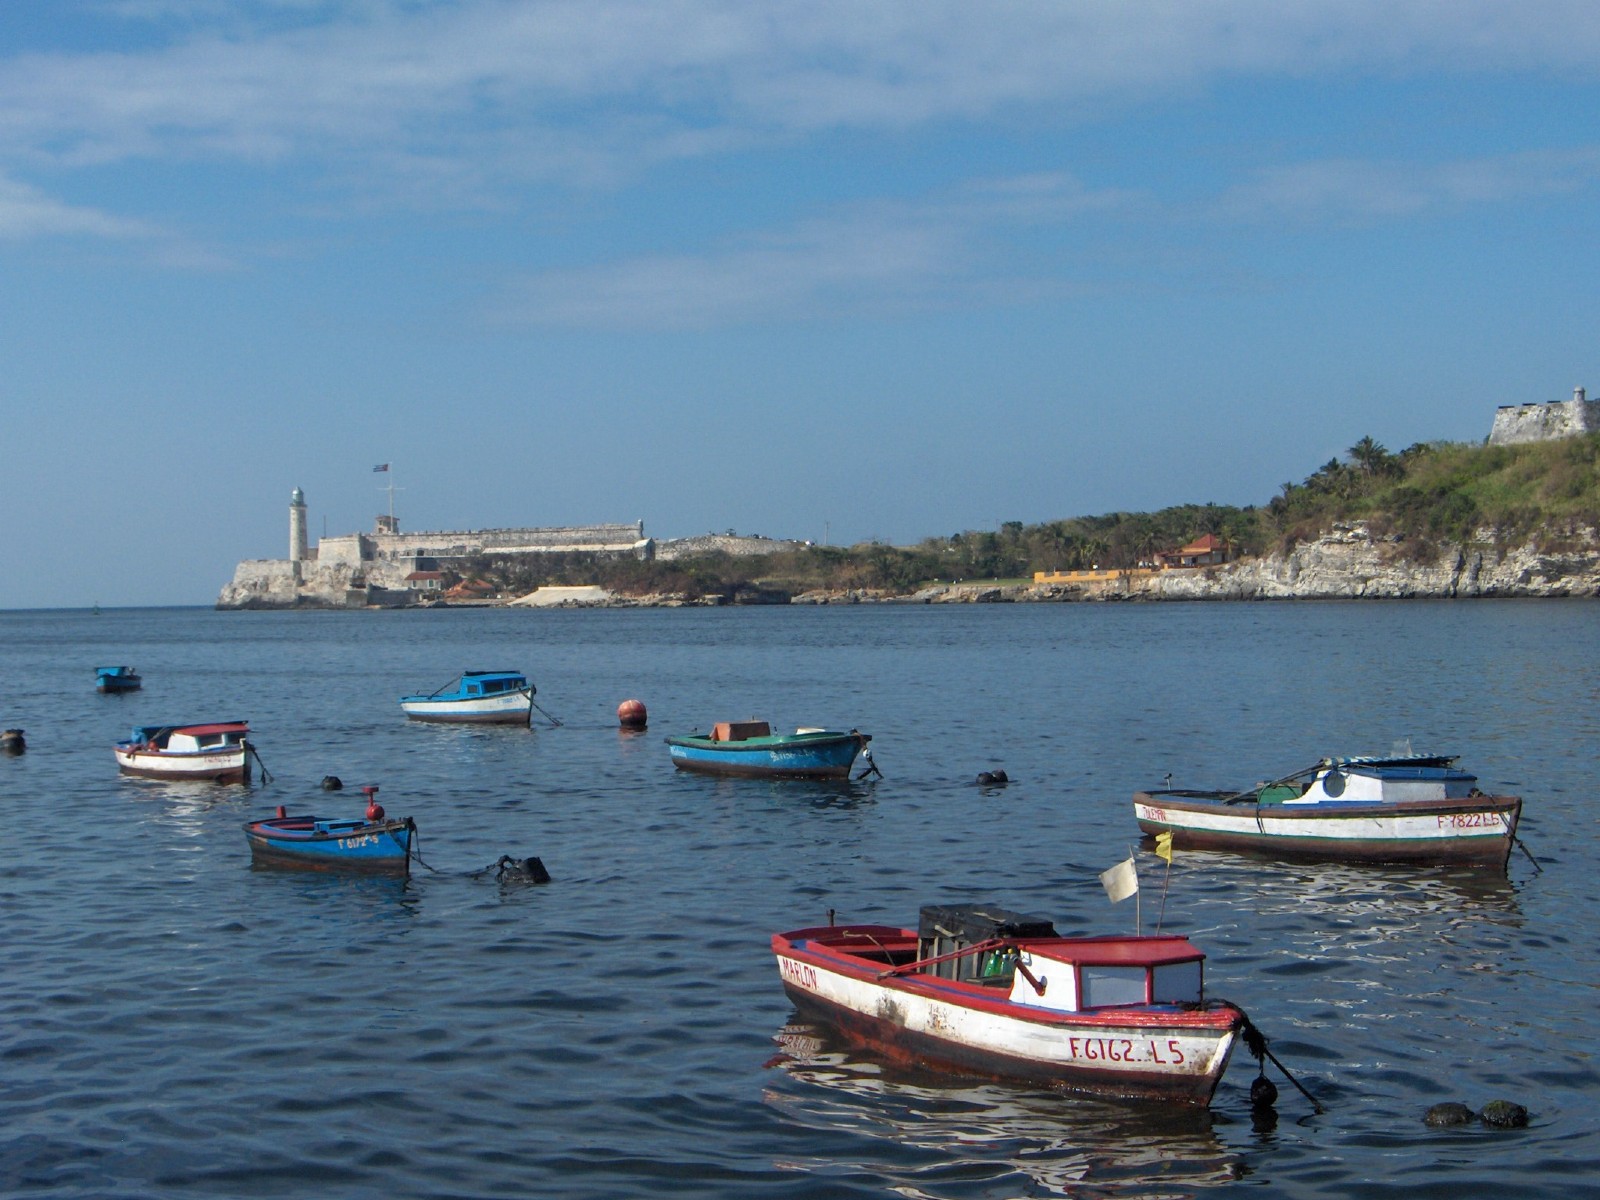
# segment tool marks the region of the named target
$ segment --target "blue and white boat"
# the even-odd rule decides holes
[[[96,668],[96,690],[101,693],[120,693],[141,689],[143,679],[130,666],[112,666]]]
[[[709,735],[695,734],[665,738],[674,766],[681,770],[718,775],[769,778],[846,778],[857,756],[872,738],[854,729],[844,732],[801,727],[792,735],[773,735],[766,721],[718,722]]]
[[[1488,796],[1477,787],[1477,777],[1456,767],[1456,756],[1326,757],[1311,768],[1236,792],[1171,789],[1135,793],[1135,818],[1145,835],[1170,833],[1177,848],[1254,852],[1279,857],[1375,862],[1507,864],[1523,802],[1516,796]]]
[[[329,818],[307,815],[290,817],[281,805],[274,817],[245,823],[244,827],[255,865],[324,871],[351,871],[377,874],[408,875],[416,827],[412,818],[384,819],[380,807],[377,818]]]
[[[535,688],[521,673],[506,671],[468,671],[435,692],[401,697],[400,704],[408,718],[421,721],[464,723],[529,723]]]

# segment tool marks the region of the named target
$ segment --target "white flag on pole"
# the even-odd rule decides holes
[[[1111,902],[1116,903],[1135,895],[1139,891],[1137,874],[1132,856],[1101,873],[1099,877]]]

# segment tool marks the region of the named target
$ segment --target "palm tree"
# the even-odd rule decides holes
[[[1369,436],[1365,436],[1348,450],[1348,454],[1351,460],[1367,475],[1378,475],[1387,473],[1393,458],[1384,446]]]

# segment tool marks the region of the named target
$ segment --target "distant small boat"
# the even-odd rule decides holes
[[[1323,758],[1314,767],[1238,792],[1169,789],[1135,793],[1133,800],[1136,820],[1145,834],[1171,833],[1175,847],[1254,852],[1280,857],[1379,862],[1507,864],[1523,802],[1516,796],[1489,796],[1478,790],[1475,776],[1456,767],[1456,756],[1403,755],[1392,757]]]
[[[131,667],[123,666],[97,667],[96,672],[97,677],[96,684],[97,690],[101,693],[117,693],[138,690],[142,685],[142,677]]]
[[[521,673],[502,671],[469,671],[433,693],[404,696],[399,702],[408,718],[421,721],[470,723],[528,723],[536,689]]]
[[[247,782],[249,778],[249,756],[253,750],[247,739],[250,730],[246,721],[205,724],[134,727],[131,738],[115,744],[114,753],[121,772],[139,777],[169,780],[208,780],[218,782]]]
[[[710,735],[697,734],[665,738],[673,764],[679,770],[718,775],[769,778],[846,778],[855,760],[872,737],[853,729],[847,732],[803,728],[790,735],[773,735],[766,721],[716,723]]]
[[[244,826],[254,865],[320,871],[350,871],[379,874],[408,875],[416,826],[410,817],[395,819],[329,818],[307,815],[290,817],[281,805],[274,817],[248,822]]]
[[[1050,922],[988,906],[924,906],[917,930],[877,925],[821,926],[777,934],[770,940],[785,991],[802,1017],[819,1022],[893,1060],[1079,1091],[1207,1104],[1220,1081],[1246,1015],[1227,1001],[1204,999],[1203,953],[1181,936],[1059,937]]]

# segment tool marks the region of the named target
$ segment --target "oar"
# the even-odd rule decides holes
[[[1284,777],[1261,784],[1254,788],[1239,792],[1224,798],[1222,803],[1231,804],[1257,797],[1267,789],[1289,783],[1309,775],[1313,775],[1326,766],[1325,762],[1320,762],[1308,768],[1304,768]]]

